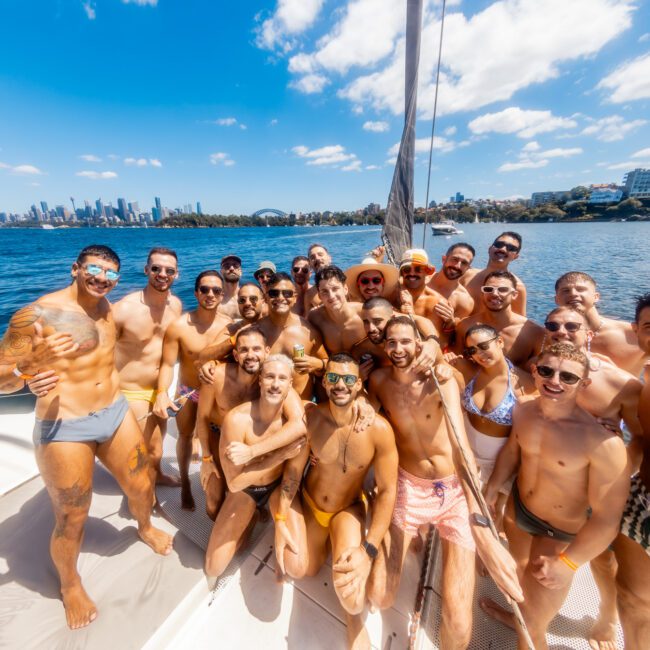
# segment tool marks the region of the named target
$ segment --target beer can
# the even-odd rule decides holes
[[[303,358],[305,355],[305,350],[304,345],[300,344],[295,344],[293,347],[293,357],[296,358]]]

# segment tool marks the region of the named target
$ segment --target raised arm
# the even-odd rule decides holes
[[[512,310],[516,313],[526,316],[527,311],[526,307],[527,299],[527,292],[526,288],[524,284],[521,280],[517,279],[517,290],[518,294],[516,298],[512,301]]]
[[[219,361],[225,359],[232,351],[234,347],[234,336],[239,330],[248,325],[245,321],[238,321],[240,322],[227,324],[215,337],[213,343],[205,348],[199,355],[198,362],[203,364],[209,361],[217,360]]]

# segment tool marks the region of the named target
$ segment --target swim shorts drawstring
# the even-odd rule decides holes
[[[433,485],[435,496],[441,500],[440,506],[442,507],[444,505],[445,497],[445,491],[447,487],[444,482],[440,481],[435,481]]]

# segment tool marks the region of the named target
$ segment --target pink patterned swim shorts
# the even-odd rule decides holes
[[[392,522],[410,536],[416,535],[419,527],[424,524],[433,524],[438,531],[440,537],[469,550],[475,551],[475,545],[470,526],[468,505],[461,484],[455,474],[442,479],[427,479],[414,476],[399,467],[397,494]]]

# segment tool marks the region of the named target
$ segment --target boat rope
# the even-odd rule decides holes
[[[436,123],[438,96],[441,61],[441,57],[443,40],[446,5],[446,0],[443,0],[442,6],[440,34],[437,65],[435,91],[430,145],[428,165],[426,193],[425,208],[425,222],[423,232],[423,239],[422,248],[425,248],[426,239],[426,235],[428,224],[429,194],[430,188],[432,161],[432,155],[434,143],[435,123]]]

